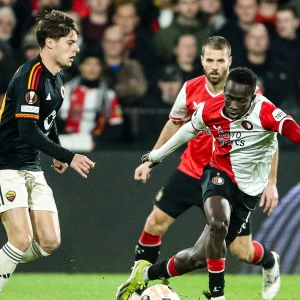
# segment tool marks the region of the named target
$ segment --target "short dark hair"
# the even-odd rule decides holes
[[[220,36],[212,36],[211,38],[210,36],[202,46],[202,56],[204,53],[204,51],[206,47],[212,48],[212,49],[216,50],[220,50],[227,49],[229,56],[231,56],[231,46],[230,44],[224,37]]]
[[[74,20],[65,13],[60,11],[54,10],[50,12],[45,10],[38,13],[36,20],[38,23],[36,34],[37,40],[40,47],[43,48],[45,45],[45,41],[47,37],[57,40],[62,37],[66,37],[73,29],[78,35],[79,33],[78,28]]]
[[[228,77],[227,78],[226,85],[230,80],[239,84],[246,85],[253,89],[255,93],[257,82],[257,75],[251,70],[247,68],[243,67],[237,67],[239,68],[232,69],[229,73]]]

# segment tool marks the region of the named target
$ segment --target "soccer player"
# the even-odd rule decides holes
[[[8,237],[8,241],[0,250],[0,292],[14,271],[18,263],[31,261],[40,257],[49,256],[60,244],[60,230],[57,209],[51,188],[47,184],[40,166],[40,151],[54,158],[53,169],[60,174],[64,173],[69,166],[79,173],[85,179],[90,169],[94,167],[94,162],[84,156],[72,152],[60,146],[55,123],[55,118],[64,98],[64,92],[62,67],[70,67],[78,51],[77,40],[78,29],[74,21],[63,12],[53,10],[49,12],[41,12],[37,18],[38,23],[36,34],[41,51],[39,56],[21,66],[13,77],[9,85],[0,109],[0,216]]]
[[[202,175],[204,166],[210,161],[213,147],[213,138],[204,130],[196,138],[189,142],[186,150],[182,156],[180,165],[157,195],[153,210],[148,217],[136,249],[135,261],[142,259],[153,263],[157,261],[163,235],[176,218],[194,205],[200,206],[202,196],[198,188],[198,181]],[[224,87],[231,63],[231,47],[227,40],[222,37],[215,36],[209,38],[203,46],[201,60],[205,75],[187,81],[183,86],[170,113],[170,119],[166,124],[154,148],[159,148],[186,122],[201,103],[209,99],[214,99],[223,94]],[[278,288],[276,283],[271,281],[269,274],[275,266],[275,259],[273,254],[262,244],[256,241],[252,241],[251,224],[250,219],[239,235],[230,246],[230,251],[242,261],[254,264],[260,264],[263,268],[263,283],[262,294],[264,299],[268,299],[268,295]],[[260,202],[260,206],[265,205],[264,211],[271,214],[278,202],[278,195],[276,185],[278,152],[276,152],[273,159],[268,183]],[[135,170],[135,179],[146,182],[150,175],[151,168],[149,168],[150,163],[144,163]]]
[[[191,121],[187,123],[167,142],[161,147],[143,156],[141,160],[157,163],[180,146],[198,135],[201,130],[208,128],[215,139],[215,147],[209,164],[205,166],[203,175],[197,183],[202,195],[201,206],[207,218],[207,224],[199,239],[193,247],[180,252],[170,259],[153,265],[149,262],[142,260],[136,262],[130,278],[118,288],[117,299],[123,300],[128,299],[129,295],[142,286],[146,281],[151,280],[176,276],[207,266],[209,273],[209,288],[212,299],[224,300],[224,276],[226,252],[226,247],[235,239],[242,227],[248,220],[252,212],[255,208],[267,183],[273,155],[277,147],[276,134],[278,132],[300,147],[300,127],[292,118],[261,95],[255,93],[257,76],[248,68],[236,68],[229,73],[224,90],[224,94],[202,103],[192,116]],[[276,268],[268,275],[274,278],[277,283],[279,278],[278,257],[274,255]],[[266,299],[273,299],[277,293],[273,293]]]

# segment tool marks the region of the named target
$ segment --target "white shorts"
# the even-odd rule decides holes
[[[0,213],[17,207],[25,207],[31,210],[43,210],[57,213],[57,209],[53,195],[52,189],[48,185],[45,179],[43,171],[41,171],[12,170],[8,169],[6,170],[0,170]]]

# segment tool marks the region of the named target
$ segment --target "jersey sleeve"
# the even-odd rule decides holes
[[[39,120],[40,106],[40,96],[38,93],[38,85],[42,70],[40,69],[42,68],[39,64],[35,69],[33,68],[31,72],[27,76],[22,76],[15,82],[14,91],[14,97],[16,100],[16,109],[15,118],[22,118]]]
[[[186,104],[186,85],[187,83],[185,82],[178,95],[172,108],[170,113],[169,118],[174,121],[185,121],[189,119],[191,114]]]
[[[261,108],[259,117],[263,128],[269,131],[278,132],[282,135],[282,127],[285,121],[289,120],[293,120],[294,121],[292,117],[284,112],[279,108],[277,107],[272,103],[268,101],[263,101]]]
[[[191,119],[191,123],[194,129],[200,131],[207,129],[203,119],[203,111],[205,106],[205,102],[201,102],[203,103],[200,103],[199,107],[193,114]]]

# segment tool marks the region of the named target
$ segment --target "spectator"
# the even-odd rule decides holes
[[[186,34],[179,37],[175,44],[174,51],[174,62],[179,68],[181,72],[182,76],[184,82],[193,78],[199,76],[203,74],[203,70],[199,60],[196,55],[197,51],[197,44],[196,40],[194,36],[190,34]]]
[[[102,38],[104,31],[110,24],[110,20],[109,11],[111,6],[112,0],[88,0],[90,7],[90,12],[88,16],[82,19],[82,33],[84,41],[88,47],[96,45]]]
[[[66,146],[75,151],[90,151],[95,148],[102,149],[111,145],[119,140],[122,130],[122,126],[123,120],[117,97],[114,91],[108,88],[106,83],[102,76],[102,62],[96,53],[88,53],[82,56],[82,60],[79,67],[80,71],[80,75],[72,79],[66,86],[64,102],[59,113],[60,123],[60,138],[62,145]]]
[[[233,66],[241,66],[241,60],[244,56],[246,52],[244,41],[244,37],[251,25],[254,24],[257,11],[257,0],[235,0],[234,11],[236,15],[237,19],[230,19],[214,34],[225,37],[232,46]]]
[[[296,92],[297,90],[297,81],[292,75],[290,70],[286,64],[274,57],[268,52],[269,44],[269,36],[268,31],[265,25],[261,23],[251,25],[245,38],[245,43],[247,51],[244,59],[242,62],[242,66],[252,69],[258,75],[258,84],[267,98],[272,100],[275,105],[282,107],[285,101],[290,108],[295,107],[297,96]]]
[[[129,58],[137,60],[141,65],[148,80],[152,80],[156,61],[154,56],[155,52],[154,46],[150,37],[139,28],[140,18],[139,18],[136,6],[130,2],[127,2],[116,5],[115,10],[113,16],[113,23],[119,26],[123,33],[125,42],[125,50],[124,55]]]
[[[175,17],[175,0],[162,0],[160,5],[159,12],[159,19],[158,17],[159,27],[162,29],[169,27],[172,23]]]
[[[297,94],[300,94],[299,90],[300,74],[300,39],[299,35],[297,31],[299,27],[299,20],[297,17],[296,9],[291,6],[284,6],[286,7],[279,8],[276,14],[276,36],[271,40],[270,49],[271,54],[289,66],[294,77],[298,82],[298,87]]]
[[[273,34],[275,29],[276,17],[276,12],[278,8],[279,4],[279,0],[260,0],[257,13],[255,20],[258,23],[264,23],[267,27],[271,34]]]
[[[125,42],[123,33],[119,26],[116,25],[109,27],[105,30],[102,42],[103,54],[105,63],[104,76],[107,81],[109,87],[116,91],[122,107],[129,107],[139,105],[142,98],[145,94],[147,90],[147,83],[141,65],[135,60],[124,57],[125,47]]]
[[[33,33],[29,32],[23,39],[22,48],[24,58],[22,63],[24,63],[31,60],[37,56],[38,56],[40,52],[40,48],[36,38],[36,35]]]
[[[158,57],[163,62],[168,62],[173,54],[173,47],[177,38],[184,34],[190,34],[194,35],[197,41],[197,54],[200,55],[202,43],[211,35],[211,30],[209,26],[207,21],[207,17],[199,14],[199,5],[198,0],[178,0],[177,9],[178,14],[170,26],[157,32],[154,37],[154,41]]]
[[[226,23],[226,19],[222,11],[222,5],[221,0],[199,0],[200,10],[200,11],[208,16],[209,24],[213,29],[215,31],[219,29]]]
[[[13,34],[13,31],[15,27],[17,22],[15,14],[12,8],[10,7],[4,7],[0,8],[0,38],[1,40],[9,42]]]
[[[141,65],[135,60],[124,57],[125,47],[125,42],[123,33],[119,26],[115,25],[106,29],[103,36],[102,45],[105,64],[104,75],[109,87],[116,91],[118,97],[122,108],[128,108],[136,106],[143,106],[143,97],[147,91],[147,82]],[[136,139],[138,130],[136,121],[138,116],[132,110],[125,114],[124,115],[124,122],[122,140],[127,142],[131,142]]]

